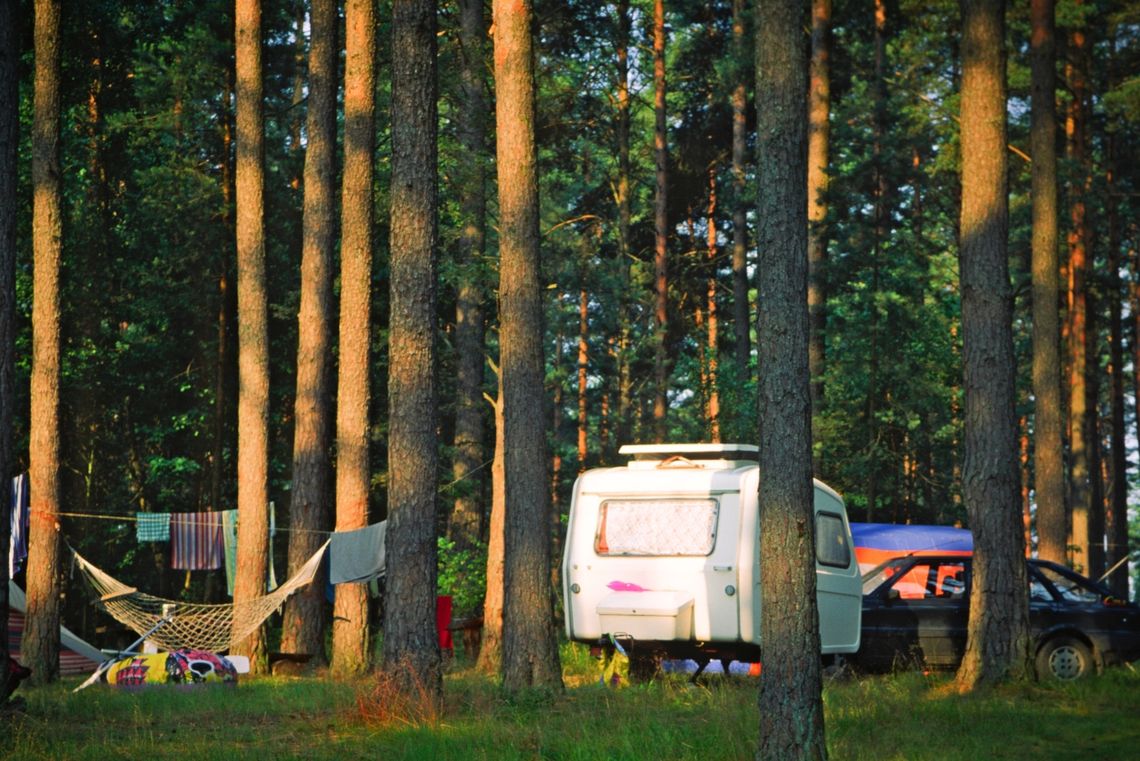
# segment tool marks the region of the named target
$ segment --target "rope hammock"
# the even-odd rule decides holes
[[[191,648],[214,652],[226,651],[253,632],[270,614],[279,609],[292,594],[313,580],[329,544],[327,540],[293,577],[268,594],[244,601],[230,604],[199,604],[161,598],[144,593],[115,579],[72,550],[77,564],[99,597],[98,604],[113,618],[141,635],[151,630],[147,638],[163,649],[173,650]],[[160,625],[163,618],[170,620]]]

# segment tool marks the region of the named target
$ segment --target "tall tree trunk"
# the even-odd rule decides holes
[[[961,170],[960,269],[965,405],[965,451],[962,480],[964,497],[975,546],[966,651],[958,671],[957,684],[965,691],[1006,679],[1031,676],[1027,581],[1019,497],[1018,453],[1012,329],[1012,300],[1007,261],[1008,212],[1004,8],[1003,0],[962,0]]]
[[[345,8],[346,50],[345,81],[344,167],[342,185],[341,288],[336,434],[336,529],[343,532],[368,526],[370,481],[369,432],[372,255],[374,119],[375,107],[375,29],[373,0],[347,0]],[[334,674],[344,676],[363,673],[369,666],[368,596],[366,584],[340,584],[335,589],[331,667]]]
[[[1124,363],[1122,304],[1124,297],[1120,275],[1120,239],[1117,201],[1114,196],[1115,186],[1115,135],[1110,135],[1107,140],[1107,198],[1109,265],[1110,353],[1111,383],[1111,481],[1109,507],[1105,523],[1108,553],[1104,564],[1106,570],[1113,569],[1120,560],[1128,555],[1128,481],[1125,418]],[[1112,572],[1109,582],[1116,593],[1124,599],[1128,598],[1128,568],[1126,563]]]
[[[537,163],[535,138],[534,55],[531,28],[533,13],[530,0],[494,0],[493,9],[499,202],[500,210],[500,338],[504,415],[505,517],[502,673],[504,689],[511,694],[530,687],[562,687],[559,658],[552,618],[550,507],[543,408],[544,404]]]
[[[577,367],[577,442],[578,474],[585,471],[588,452],[588,398],[589,342],[589,296],[585,283],[588,260],[583,256],[580,272],[581,287],[579,293],[579,325]]]
[[[666,353],[668,294],[667,248],[668,238],[667,189],[667,145],[664,5],[662,0],[654,0],[653,48],[655,121],[654,146],[656,187],[655,198],[655,245],[654,268],[655,304],[654,313],[654,338],[655,358],[654,365],[655,391],[653,412],[655,441],[663,443],[667,434],[667,412],[668,370]]]
[[[495,444],[492,466],[492,502],[489,524],[486,581],[481,642],[477,667],[484,674],[499,674],[502,662],[505,518],[505,467],[502,374],[496,367],[497,395],[492,402],[495,424]]]
[[[457,126],[464,157],[457,177],[461,187],[463,226],[459,241],[458,264],[460,279],[456,295],[455,349],[456,353],[456,391],[455,454],[453,464],[453,477],[459,488],[449,519],[449,536],[460,549],[471,547],[478,541],[484,520],[484,506],[479,488],[462,482],[483,466],[485,415],[483,396],[485,326],[484,309],[486,294],[483,257],[485,249],[487,202],[486,178],[487,174],[487,99],[484,81],[486,29],[483,0],[461,0],[460,57],[462,89],[461,122]]]
[[[761,593],[765,610],[761,622],[765,674],[759,690],[760,738],[757,759],[824,759],[826,755],[819,649],[820,645],[816,589],[811,446],[807,234],[807,62],[801,30],[802,4],[793,0],[782,2],[763,0],[758,5],[756,48],[758,129],[759,307],[758,320],[760,468],[765,475],[759,484]]]
[[[823,272],[827,259],[827,239],[826,220],[828,209],[830,118],[830,52],[831,0],[813,0],[808,120],[808,249],[809,271],[808,303],[811,326],[809,362],[812,381],[812,415],[818,415],[823,409],[824,390],[823,375],[825,364],[826,295]],[[815,464],[816,473],[820,472],[823,447],[818,452]]]
[[[238,533],[234,601],[236,606],[266,593],[266,571],[269,562],[268,537],[269,344],[264,222],[264,131],[260,0],[238,0],[235,9],[236,124],[236,155],[235,178],[238,328],[238,453],[237,457]],[[234,648],[235,653],[249,656],[253,673],[264,673],[269,669],[264,627],[260,627]]]
[[[330,451],[333,429],[331,355],[333,314],[332,271],[335,224],[337,61],[337,5],[335,0],[314,0],[311,4],[308,102],[304,182],[303,231],[296,384],[288,562],[289,575],[294,574],[322,544],[330,527],[332,489]],[[313,583],[295,593],[285,605],[281,648],[286,652],[312,654],[315,665],[325,662],[325,572],[319,572]]]
[[[436,320],[437,200],[436,4],[430,0],[396,0],[393,6],[392,49],[401,53],[392,60],[392,143],[389,377],[389,460],[388,575],[383,644],[384,668],[409,695],[417,687],[439,708],[442,698],[442,673],[435,619],[437,579],[436,490],[439,475],[436,438],[437,380]]]
[[[1067,149],[1080,185],[1070,188],[1070,229],[1068,235],[1069,260],[1068,264],[1070,433],[1071,544],[1074,556],[1069,564],[1087,573],[1091,570],[1090,514],[1093,509],[1091,439],[1094,434],[1088,392],[1090,319],[1088,279],[1090,272],[1089,232],[1087,226],[1087,196],[1091,191],[1091,173],[1087,151],[1088,86],[1086,68],[1088,43],[1086,32],[1081,28],[1070,30],[1071,63],[1067,67],[1072,97],[1066,120]]]
[[[62,181],[60,167],[60,23],[61,9],[59,0],[36,0],[34,5],[35,31],[34,109],[32,131],[33,219],[32,240],[34,260],[30,437],[30,514],[26,625],[21,653],[25,664],[33,670],[32,680],[40,684],[56,681],[59,667],[60,573],[59,515],[61,494],[60,461],[60,275],[62,224]]]
[[[749,280],[747,268],[747,213],[745,168],[747,144],[747,87],[745,71],[745,59],[747,52],[745,33],[745,0],[733,0],[732,21],[732,39],[734,63],[737,68],[731,100],[733,113],[732,122],[732,169],[734,198],[733,217],[733,244],[732,255],[735,358],[738,383],[743,385],[749,378],[751,312],[749,300]]]
[[[1064,490],[1059,309],[1059,275],[1055,89],[1055,32],[1053,0],[1031,0],[1032,111],[1031,115],[1032,187],[1033,376],[1034,410],[1034,461],[1038,555],[1042,559],[1064,563],[1066,559],[1067,531]]]
[[[720,403],[718,385],[718,323],[716,298],[717,286],[718,252],[716,219],[717,193],[716,162],[712,162],[708,170],[709,191],[706,224],[706,244],[708,273],[706,298],[707,306],[707,316],[706,365],[708,369],[708,391],[707,412],[709,436],[712,442],[720,442]]]
[[[618,37],[615,42],[617,61],[617,123],[618,173],[616,195],[618,210],[618,226],[619,262],[618,271],[619,335],[616,355],[618,367],[618,415],[616,435],[618,445],[631,441],[631,417],[633,413],[632,388],[631,306],[630,289],[632,206],[630,187],[630,125],[629,52],[631,29],[630,0],[617,0]]]
[[[19,140],[19,119],[18,74],[19,48],[16,26],[19,14],[18,3],[13,0],[0,0],[0,548],[6,549],[10,546],[11,478],[14,469],[12,431],[14,416],[15,391],[14,364],[16,329],[15,282],[16,250],[16,212],[20,202],[17,193],[17,151]],[[9,600],[8,594],[9,566],[6,557],[0,557],[0,632],[6,633],[0,639],[0,667],[7,675],[9,652],[8,642]],[[0,687],[0,708],[5,703],[10,693],[7,678]]]

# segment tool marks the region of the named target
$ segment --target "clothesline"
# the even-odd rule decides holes
[[[62,511],[55,514],[60,517],[64,517],[105,520],[123,522],[137,522],[139,515],[158,515],[162,512],[148,513],[144,512],[131,515],[124,515],[93,513],[86,513],[66,511]],[[313,533],[327,536],[337,532],[333,530],[327,530],[296,528],[284,528],[278,525],[275,532],[298,533]],[[198,512],[215,512],[220,513],[226,511],[193,511],[189,513],[165,513],[170,515],[191,514]],[[33,513],[48,514],[41,511],[33,511]],[[188,521],[192,524],[198,521]]]

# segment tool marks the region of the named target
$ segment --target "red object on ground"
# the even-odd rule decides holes
[[[452,597],[448,595],[437,596],[436,620],[439,637],[439,644],[441,650],[453,651],[453,640],[452,633],[449,628],[451,623],[452,605]]]

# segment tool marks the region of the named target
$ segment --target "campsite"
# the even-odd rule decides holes
[[[17,758],[756,758],[762,760],[1135,757],[1140,642],[1140,161],[1140,0],[0,0],[0,630],[0,753]]]

